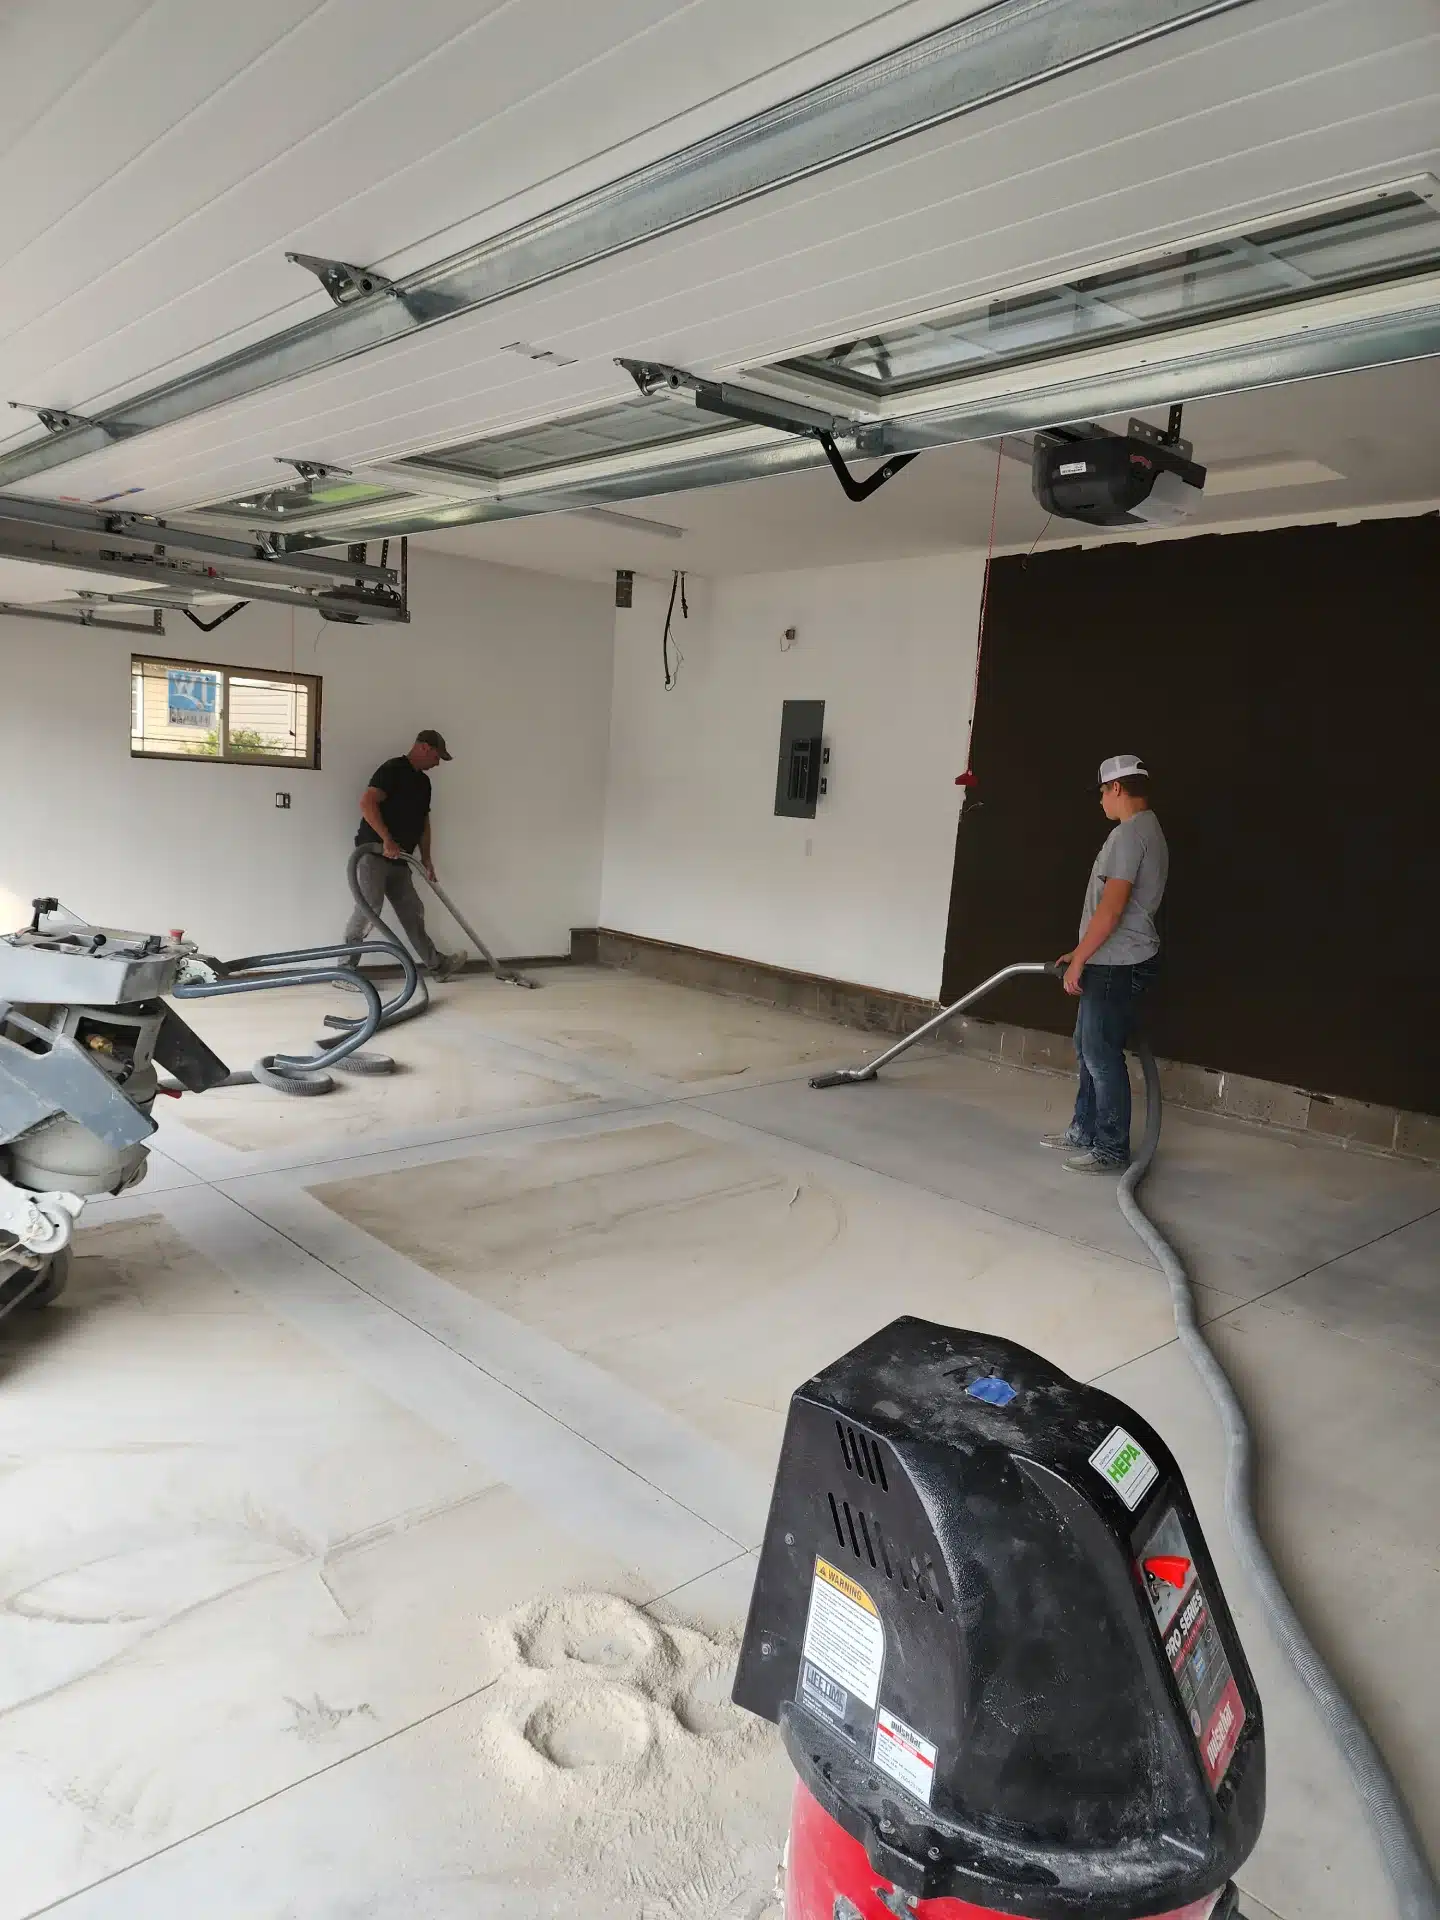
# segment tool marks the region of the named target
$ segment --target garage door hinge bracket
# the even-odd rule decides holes
[[[306,458],[295,458],[284,456],[275,456],[276,463],[292,467],[302,481],[309,482],[351,478],[351,470],[328,463]]]
[[[376,269],[298,252],[286,252],[286,259],[314,274],[335,305],[345,307],[364,300],[390,297],[397,301],[417,325],[444,318],[465,308],[465,301],[432,289],[404,287]]]
[[[395,294],[396,288],[388,277],[374,269],[303,253],[287,251],[285,258],[313,274],[336,306],[346,306],[366,298]]]
[[[122,438],[122,430],[114,425],[63,408],[32,403],[12,401],[7,403],[11,408],[33,413],[49,433],[56,434],[79,428],[95,428],[111,439]]]

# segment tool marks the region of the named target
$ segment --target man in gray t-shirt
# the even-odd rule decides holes
[[[1078,1172],[1122,1171],[1130,1156],[1131,1099],[1125,1048],[1133,1022],[1135,1003],[1158,969],[1159,938],[1154,919],[1169,877],[1166,839],[1150,806],[1148,772],[1136,755],[1107,758],[1099,770],[1101,807],[1113,826],[1094,862],[1088,883],[1078,945],[1066,955],[1065,990],[1080,1000],[1075,1033],[1080,1082],[1072,1122],[1064,1133],[1045,1136],[1044,1144],[1067,1151],[1066,1168]]]

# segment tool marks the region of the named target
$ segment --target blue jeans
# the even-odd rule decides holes
[[[1082,971],[1082,993],[1074,1035],[1079,1067],[1079,1084],[1070,1132],[1078,1149],[1090,1148],[1099,1160],[1118,1166],[1127,1165],[1130,1157],[1131,1093],[1125,1050],[1133,1026],[1136,1003],[1159,971],[1157,955],[1135,965],[1087,964]]]

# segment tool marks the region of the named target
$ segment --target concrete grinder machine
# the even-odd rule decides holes
[[[0,1317],[17,1305],[44,1306],[60,1295],[67,1281],[73,1226],[87,1201],[126,1191],[144,1178],[161,1066],[185,1089],[199,1091],[224,1083],[230,1071],[166,1002],[196,950],[178,938],[71,922],[48,926],[59,902],[36,899],[31,926],[0,938]]]
[[[1261,1702],[1177,1461],[1148,1422],[1108,1393],[1073,1380],[1032,1351],[993,1337],[902,1317],[827,1368],[793,1395],[733,1698],[779,1727],[797,1775],[785,1872],[785,1920],[1143,1920],[1228,1920],[1239,1912],[1232,1877],[1256,1844],[1265,1808],[1265,1757]]]

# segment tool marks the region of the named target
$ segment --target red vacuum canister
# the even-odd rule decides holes
[[[1159,1435],[1130,1408],[1015,1344],[906,1317],[891,1324],[800,1388],[793,1397],[733,1698],[778,1725],[797,1774],[785,1875],[785,1920],[1229,1920],[1238,1911],[1231,1877],[1254,1847],[1264,1814],[1264,1744],[1261,1705],[1182,1476]]]

